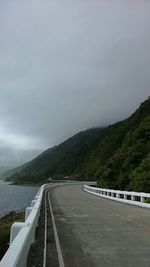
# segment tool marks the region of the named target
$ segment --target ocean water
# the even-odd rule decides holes
[[[39,189],[38,187],[22,186],[15,185],[11,185],[7,183],[0,181],[0,217],[1,217],[6,214],[7,214],[11,211],[17,211],[22,210],[29,206],[30,206],[31,202]]]

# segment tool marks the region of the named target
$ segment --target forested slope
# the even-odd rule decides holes
[[[20,182],[27,181],[37,182],[52,176],[53,179],[58,179],[66,177],[74,179],[86,179],[97,180],[99,186],[117,189],[123,189],[150,192],[150,97],[127,119],[105,128],[96,128],[81,132],[59,145],[48,150],[32,161],[22,170],[13,176],[15,180]]]

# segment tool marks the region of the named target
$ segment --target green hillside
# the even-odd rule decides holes
[[[104,187],[118,189],[123,189],[128,190],[139,191],[150,192],[150,115],[146,115],[141,121],[137,121],[136,126],[131,127],[125,135],[123,139],[121,147],[119,147],[113,155],[104,165],[100,167],[96,174],[97,179],[99,187]],[[129,123],[124,121],[124,126]]]
[[[74,175],[78,177],[76,169],[84,158],[84,155],[88,149],[88,145],[102,132],[103,128],[92,128],[94,129],[89,129],[85,131],[80,132],[59,145],[51,148],[47,150],[36,158],[27,164],[22,168],[15,169],[13,175],[12,172],[8,175],[9,179],[6,180],[12,180],[16,182],[22,183],[26,182],[37,183],[50,177],[57,179],[61,179],[66,176],[69,176],[74,179]]]
[[[32,161],[21,171],[13,176],[18,181],[28,181],[37,182],[49,177],[56,179],[68,176],[69,178],[97,180],[99,186],[103,187],[126,190],[130,190],[150,192],[150,98],[143,103],[142,103],[135,113],[127,119],[103,129],[100,128],[87,130],[88,131],[81,132],[59,145],[48,150]]]

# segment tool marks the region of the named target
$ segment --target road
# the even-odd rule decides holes
[[[51,235],[51,241],[49,240],[47,250],[51,250],[51,254],[47,251],[47,256],[48,258],[46,267],[55,267],[59,266],[72,267],[150,267],[150,211],[146,209],[105,199],[91,195],[83,191],[81,185],[67,185],[51,188],[47,193],[47,206],[51,202],[52,214],[48,220],[48,235]],[[48,214],[51,214],[49,207]],[[55,243],[55,237],[58,241]],[[62,260],[61,264],[58,263]]]

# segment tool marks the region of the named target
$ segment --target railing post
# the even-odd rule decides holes
[[[91,186],[85,187],[86,189],[86,191],[88,191],[92,193],[94,192],[97,194],[101,195],[101,197],[108,198],[112,198],[117,201],[124,202],[139,206],[146,207],[150,208],[150,204],[149,203],[145,203],[147,202],[146,199],[150,199],[150,193],[139,192],[135,192],[125,191],[117,190],[102,188],[98,188],[94,187],[94,188]]]
[[[134,201],[135,201],[135,196],[133,195],[131,195],[131,200]]]
[[[26,220],[30,214],[33,209],[32,207],[28,207],[26,208],[25,217],[25,222]]]
[[[32,200],[31,205],[31,207],[35,207],[34,206],[36,202],[36,200]]]
[[[10,238],[10,246],[18,234],[20,230],[24,227],[28,227],[30,225],[25,223],[20,222],[16,222],[12,225],[11,229]]]
[[[145,203],[145,197],[141,196],[141,198],[140,198],[142,203]]]

